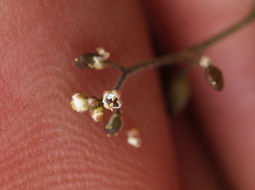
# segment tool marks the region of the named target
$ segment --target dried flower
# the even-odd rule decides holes
[[[96,122],[98,122],[102,120],[104,116],[104,108],[101,106],[94,108],[91,110],[91,115],[92,119]]]
[[[82,94],[78,93],[77,93],[72,96],[71,105],[73,109],[74,110],[78,112],[84,112],[88,110],[88,105],[87,98],[85,98]]]
[[[104,69],[107,63],[107,59],[110,57],[110,53],[106,51],[102,48],[98,48],[96,49],[97,53],[86,53],[81,55],[77,58],[75,58],[75,65],[79,67],[99,70]]]
[[[214,89],[219,91],[223,89],[224,83],[222,74],[220,70],[216,67],[212,65],[211,65],[207,67],[205,71],[205,75],[206,81],[207,81],[209,85],[211,85]]]
[[[104,60],[106,60],[110,57],[110,53],[105,50],[104,48],[100,47],[98,48],[96,48],[97,54],[101,56]]]
[[[107,122],[104,128],[105,132],[107,135],[109,137],[114,135],[117,136],[121,128],[122,124],[122,122],[120,110],[117,110],[116,112],[112,114],[112,115]]]
[[[113,109],[117,109],[121,108],[122,103],[120,98],[121,96],[120,91],[116,90],[113,90],[109,91],[104,91],[103,96],[103,104],[106,109],[111,109],[109,110],[113,111]]]
[[[206,68],[210,66],[212,62],[211,58],[207,56],[202,56],[200,59],[199,64],[201,67]]]
[[[140,148],[142,144],[142,139],[140,137],[140,133],[138,129],[134,128],[130,129],[127,132],[127,143],[132,146],[136,148]]]
[[[93,63],[89,65],[90,67],[90,68],[98,70],[100,70],[104,68],[105,68],[106,64],[105,60],[100,56],[94,56],[93,59]]]

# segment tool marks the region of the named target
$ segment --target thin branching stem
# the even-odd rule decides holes
[[[121,88],[129,75],[134,74],[140,71],[147,69],[154,68],[166,65],[170,65],[181,61],[192,60],[196,59],[197,55],[201,55],[204,51],[216,43],[236,32],[238,31],[250,23],[255,20],[255,8],[253,7],[250,13],[245,17],[239,21],[228,28],[219,33],[204,41],[195,45],[185,49],[178,52],[175,52],[171,54],[155,58],[149,61],[144,62],[128,67],[124,67],[111,63],[110,66],[111,66],[121,71],[122,71],[122,73],[115,85],[114,89],[121,89]]]
[[[121,76],[119,78],[116,84],[115,85],[114,89],[117,90],[121,89],[121,88],[124,83],[124,82],[126,79],[128,75],[128,73],[124,72],[123,72]]]
[[[124,72],[126,68],[123,67],[112,62],[108,61],[107,64],[116,69],[123,72],[123,70]]]

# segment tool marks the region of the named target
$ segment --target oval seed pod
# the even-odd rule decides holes
[[[104,128],[105,134],[106,132],[107,136],[110,136],[108,137],[115,135],[113,136],[117,136],[121,128],[122,124],[121,114],[119,110],[115,111],[117,112],[114,112],[107,122]]]
[[[205,70],[205,76],[207,83],[213,87],[214,89],[219,91],[223,89],[224,85],[224,81],[223,78],[222,73],[218,68],[213,65],[209,65]]]
[[[76,66],[83,68],[91,68],[94,62],[93,58],[96,56],[98,56],[98,54],[94,53],[86,53],[79,56],[80,57],[75,58],[75,62],[74,62]]]

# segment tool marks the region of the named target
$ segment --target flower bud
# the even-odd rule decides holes
[[[103,96],[103,104],[106,109],[111,109],[109,110],[113,111],[113,109],[117,109],[121,108],[122,103],[120,98],[121,96],[120,91],[116,90],[113,90],[109,91],[104,91]]]
[[[106,124],[104,128],[105,134],[106,132],[107,136],[110,136],[108,137],[115,135],[113,136],[117,136],[121,128],[122,124],[121,114],[119,110],[117,110],[109,119]]]
[[[205,73],[205,77],[208,84],[211,85],[214,89],[219,91],[223,89],[224,84],[223,77],[221,72],[218,68],[213,65],[210,65],[206,68]]]
[[[77,93],[72,96],[71,105],[73,109],[74,110],[78,112],[84,112],[88,110],[88,105],[87,100],[82,94],[78,93]]]
[[[140,133],[138,129],[134,128],[130,129],[127,132],[127,143],[132,146],[136,148],[140,148],[142,144],[142,139],[140,137]]]
[[[104,116],[104,108],[101,106],[94,108],[91,110],[91,115],[92,119],[96,122],[98,122],[102,120]]]
[[[100,101],[99,99],[93,96],[92,97],[88,97],[87,100],[88,105],[89,109],[91,109],[99,106],[101,102]]]

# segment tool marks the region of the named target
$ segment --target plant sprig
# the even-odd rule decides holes
[[[252,9],[248,15],[228,28],[222,31],[208,39],[202,42],[175,53],[154,58],[154,59],[137,64],[134,65],[129,67],[125,67],[119,66],[113,63],[109,64],[111,66],[121,71],[122,73],[115,85],[114,89],[121,89],[121,88],[123,84],[126,80],[129,75],[138,73],[139,72],[143,70],[148,69],[159,67],[166,65],[169,65],[188,60],[189,62],[193,60],[197,59],[198,56],[203,54],[203,52],[216,43],[236,32],[243,28],[250,23],[255,20],[255,4],[254,4]]]
[[[71,104],[73,109],[79,112],[84,112],[89,110],[92,118],[95,122],[102,121],[106,109],[113,111],[112,115],[107,122],[105,126],[105,131],[108,136],[118,135],[122,123],[121,116],[122,116],[121,109],[122,104],[120,91],[129,76],[136,74],[144,70],[178,63],[184,61],[188,62],[188,66],[194,65],[194,63],[205,69],[206,80],[214,89],[219,91],[222,90],[224,85],[223,78],[221,71],[215,66],[210,58],[203,55],[206,50],[213,45],[240,30],[250,23],[255,20],[255,3],[249,14],[231,26],[208,39],[195,45],[174,53],[154,58],[154,59],[133,65],[128,67],[124,67],[109,61],[110,53],[101,48],[97,48],[95,53],[86,53],[81,55],[77,58],[75,58],[75,65],[79,67],[99,70],[103,69],[107,66],[109,66],[120,71],[121,73],[112,90],[105,91],[102,98],[97,98],[93,96],[86,97],[79,93],[73,94]],[[140,147],[141,142],[138,131],[131,137],[133,138],[130,144],[136,147]]]

